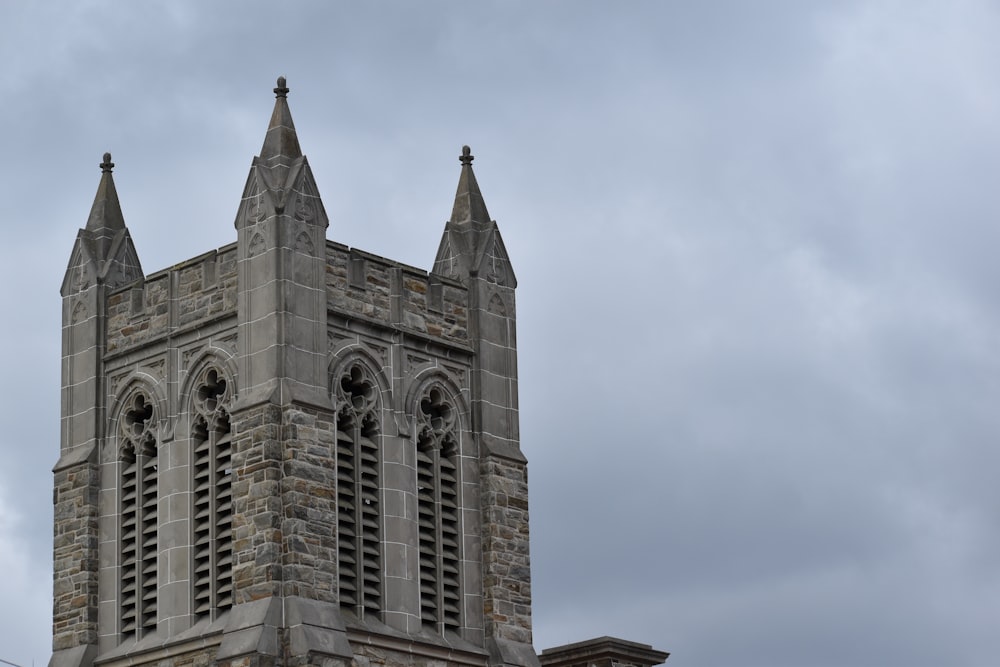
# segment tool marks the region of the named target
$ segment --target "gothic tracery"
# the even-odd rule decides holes
[[[120,618],[122,636],[140,636],[155,629],[157,620],[157,548],[158,544],[157,445],[155,433],[155,411],[147,393],[138,389],[122,409],[119,421],[120,433],[120,518],[121,571]]]
[[[378,409],[378,388],[374,379],[361,364],[354,363],[334,381],[334,390],[338,407],[337,422],[338,573],[340,604],[359,615],[380,613],[382,605],[382,573],[379,456],[377,441],[381,430]]]
[[[420,425],[417,446],[420,606],[422,622],[437,631],[445,629],[458,630],[461,625],[461,588],[460,584],[461,546],[459,480],[459,460],[456,409],[439,386],[433,386],[424,393],[419,403],[418,417]]]
[[[232,511],[231,476],[232,438],[228,406],[231,393],[230,384],[216,367],[210,366],[203,372],[192,394],[193,414],[192,438],[193,514],[192,568],[193,610],[196,617],[215,617],[219,612],[231,607],[233,598],[232,547]]]

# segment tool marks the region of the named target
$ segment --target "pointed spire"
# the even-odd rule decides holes
[[[260,155],[261,160],[266,161],[279,157],[295,159],[302,156],[295,129],[287,102],[288,89],[285,77],[281,76],[277,80],[277,87],[273,88],[276,96],[275,105]]]
[[[92,233],[100,258],[106,258],[115,234],[125,229],[125,224],[112,174],[114,164],[111,160],[111,153],[105,153],[101,165],[102,175],[89,217],[86,224],[86,230]]]
[[[85,228],[79,231],[61,289],[62,296],[78,293],[99,283],[113,289],[140,279],[143,275],[140,262],[124,220],[112,174],[114,164],[109,153],[104,153],[100,166],[102,175]]]
[[[276,98],[272,114],[260,153],[253,158],[250,173],[244,189],[243,199],[234,224],[239,229],[248,224],[252,225],[271,215],[291,215],[310,224],[320,225],[325,229],[328,223],[307,159],[302,153],[296,131],[287,102],[288,89],[285,77],[278,77],[274,91]]]
[[[491,220],[472,168],[473,155],[469,146],[465,144],[462,148],[462,154],[459,158],[462,167],[451,218],[450,222],[454,224],[469,223],[478,223],[481,227],[489,224]]]
[[[459,159],[462,166],[451,218],[446,224],[432,271],[464,282],[482,272],[493,280],[500,281],[500,272],[507,276],[502,284],[514,285],[516,281],[501,240],[496,223],[491,219],[472,168],[473,156],[468,145],[462,147],[462,153]]]

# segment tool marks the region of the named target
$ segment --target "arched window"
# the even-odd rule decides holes
[[[120,561],[121,584],[120,605],[121,636],[139,638],[156,629],[157,619],[158,494],[157,487],[157,445],[154,433],[155,423],[153,406],[147,394],[137,391],[123,409],[119,421],[121,433],[120,460]]]
[[[229,385],[217,368],[207,368],[193,392],[192,462],[193,488],[192,526],[193,530],[192,557],[193,611],[197,618],[216,618],[218,613],[232,607],[233,593],[232,541],[231,534],[232,514],[231,471],[232,443],[230,417],[226,409],[230,395]]]
[[[423,625],[439,633],[448,630],[458,631],[461,626],[461,536],[459,484],[459,444],[457,435],[456,410],[439,387],[431,387],[420,400],[418,416],[421,424],[417,442],[417,473],[418,495],[420,610]]]
[[[334,391],[338,408],[336,453],[338,517],[338,585],[340,604],[361,617],[367,614],[377,615],[382,609],[382,568],[379,466],[380,455],[377,443],[380,432],[377,384],[360,364],[352,364],[341,376],[334,379]]]

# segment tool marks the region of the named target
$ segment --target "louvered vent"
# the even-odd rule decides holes
[[[122,637],[140,637],[156,628],[157,616],[158,502],[158,488],[157,451],[153,430],[154,422],[152,405],[145,394],[138,392],[128,404],[119,421],[121,432],[120,464],[121,476],[119,487],[121,527],[120,538],[121,562],[120,625]]]
[[[339,405],[337,430],[338,538],[338,584],[341,605],[359,615],[378,615],[382,605],[382,576],[379,469],[377,393],[374,382],[360,366],[355,365],[341,377],[335,388]]]
[[[458,449],[455,431],[454,411],[439,389],[431,389],[421,403],[421,417],[424,424],[418,441],[417,464],[421,619],[424,625],[436,632],[447,630],[458,631],[461,627],[461,514]]]
[[[232,547],[231,529],[232,519],[231,469],[232,443],[230,417],[223,407],[228,397],[227,384],[217,369],[210,368],[205,373],[195,396],[195,417],[192,431],[193,519],[192,563],[193,571],[193,610],[197,618],[214,618],[222,611],[231,607],[233,598]]]
[[[121,463],[122,469],[121,492],[121,595],[121,631],[124,636],[136,634],[137,624],[138,597],[137,590],[138,528],[138,497],[137,464],[134,451],[130,445],[123,454]]]
[[[438,565],[438,556],[439,550],[435,490],[434,457],[436,453],[427,440],[417,452],[419,546],[421,618],[423,623],[436,627],[439,616]]]
[[[457,450],[450,436],[445,442],[439,456],[441,536],[441,593],[443,601],[443,622],[446,628],[457,630],[461,626],[460,565],[459,495],[458,489]]]
[[[212,576],[211,567],[212,537],[211,533],[212,513],[211,445],[207,427],[203,418],[199,417],[194,430],[194,497],[193,516],[194,534],[193,549],[194,611],[197,616],[209,615],[211,608],[211,586]]]
[[[141,519],[140,572],[139,580],[141,593],[141,626],[144,632],[155,630],[157,621],[157,571],[158,549],[158,522],[157,461],[155,446],[148,450],[144,449],[139,460],[141,464],[141,502],[140,515]]]
[[[233,603],[233,559],[232,536],[232,441],[229,417],[225,415],[218,431],[219,435],[214,458],[215,468],[214,472],[216,487],[215,529],[216,533],[216,608],[222,610],[230,608]]]
[[[355,447],[351,433],[355,430],[350,423],[352,417],[342,415],[338,421],[337,446],[338,516],[338,549],[340,602],[342,606],[354,607],[359,600],[359,588],[357,580],[357,573],[359,562],[356,546],[358,529],[355,475],[356,465],[354,453]]]

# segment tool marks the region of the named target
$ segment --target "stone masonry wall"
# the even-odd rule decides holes
[[[54,570],[60,575],[55,579],[53,594],[53,651],[96,643],[98,633],[96,612],[97,608],[97,522],[98,469],[95,464],[84,462],[55,472],[54,489]]]
[[[108,333],[107,340],[107,352],[111,354],[138,346],[179,329],[195,327],[208,320],[235,312],[237,290],[236,245],[229,245],[204,256],[192,259],[166,270],[152,274],[140,285],[125,288],[110,295],[107,302]]]
[[[293,406],[286,409],[283,427],[282,476],[281,481],[283,516],[281,521],[283,594],[334,603],[337,589],[337,563],[336,530],[337,524],[336,475],[332,454],[335,450],[335,425],[333,412]]]
[[[232,419],[233,432],[233,516],[232,520],[234,595],[234,605],[278,594],[281,578],[282,509],[281,486],[282,449],[281,444],[281,408],[268,404],[234,412]]]
[[[379,323],[420,333],[452,343],[468,343],[467,291],[460,283],[428,274],[424,271],[328,241],[326,277],[328,308]],[[232,244],[148,276],[142,284],[124,288],[110,295],[107,302],[108,329],[107,352],[113,354],[137,347],[180,329],[194,328],[217,317],[235,313],[237,292],[236,245]]]
[[[527,471],[526,464],[489,455],[482,460],[481,476],[484,535],[483,540],[483,566],[486,632],[487,636],[528,644],[532,644]]]
[[[336,473],[332,463],[335,430],[332,412],[302,407],[282,408],[268,404],[234,413],[233,490],[233,533],[235,600],[237,604],[275,595],[293,596],[336,603]]]
[[[427,272],[328,241],[326,279],[329,309],[352,316],[356,316],[406,330],[418,332],[453,343],[468,343],[467,290],[458,282],[436,276],[430,276]]]

